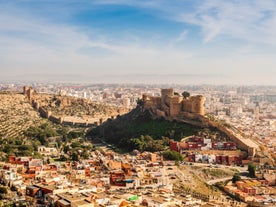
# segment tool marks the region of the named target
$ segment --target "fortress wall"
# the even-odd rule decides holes
[[[195,113],[197,114],[204,115],[204,97],[200,95],[196,96],[192,96],[187,99],[184,99],[182,103],[182,110],[185,112]]]
[[[182,111],[187,112],[193,113],[192,112],[192,104],[190,100],[188,99],[183,99],[182,104]]]
[[[75,124],[73,122],[69,121],[63,121],[63,124],[66,125],[73,126]]]
[[[171,88],[167,89],[161,89],[161,104],[164,104],[165,103],[166,97],[170,97],[174,95],[174,90]]]
[[[156,111],[156,115],[162,117],[166,117],[166,113],[164,111],[157,109]]]
[[[30,88],[27,90],[27,96],[29,101],[31,101],[33,97],[34,89]]]
[[[40,106],[39,102],[34,102],[34,108],[38,110]]]
[[[156,115],[164,117],[167,120],[171,121],[174,119],[178,121],[188,123],[202,127],[213,127],[225,134],[233,141],[236,143],[239,148],[247,151],[249,156],[254,156],[258,147],[258,145],[249,139],[244,138],[239,134],[219,123],[211,120],[204,116],[204,97],[200,95],[196,96],[192,96],[187,99],[183,99],[183,97],[178,96],[174,96],[173,89],[161,89],[161,97],[155,97],[143,95],[144,107],[146,109],[151,109]]]
[[[189,112],[185,112],[181,111],[178,116],[173,119],[177,119],[175,120],[186,123],[197,126],[201,127],[205,127],[209,125],[205,125],[201,120],[201,117],[197,114],[193,114]]]
[[[61,118],[53,115],[51,115],[50,117],[49,115],[49,120],[55,123],[60,124],[61,124]]]
[[[24,86],[23,89],[23,93],[26,97],[27,95],[27,91],[31,88],[27,86]]]
[[[162,104],[161,106],[161,110],[164,111],[164,112],[166,116],[170,116],[170,109],[166,104]]]
[[[173,116],[171,117],[178,115],[182,110],[182,105],[183,97],[181,96],[173,96],[175,97],[171,97],[170,100],[169,107],[170,105],[170,116]]]
[[[204,115],[204,97],[200,95],[196,96],[194,96],[190,97],[191,105],[191,112],[194,113],[195,113],[199,114]]]
[[[226,134],[231,140],[237,144],[238,148],[242,149],[247,151],[249,156],[254,156],[256,152],[257,148],[253,146],[248,146],[250,145],[246,143],[246,139],[241,137],[242,138],[240,138],[232,132],[232,130],[216,122],[209,120],[209,125],[216,128],[220,131]]]
[[[173,98],[169,96],[165,96],[163,99],[164,101],[162,103],[168,106],[170,106],[171,98]]]
[[[143,101],[145,110],[146,109],[151,109],[155,110],[156,108],[160,108],[161,106],[161,97],[156,97],[145,95],[143,95]]]
[[[144,103],[148,101],[149,100],[151,99],[149,98],[153,97],[146,94],[143,94],[142,96],[142,100]]]
[[[247,151],[249,156],[253,156],[254,157],[256,153],[256,151],[258,147],[257,145],[255,146],[251,144],[251,140],[241,137],[241,135],[237,134],[235,134],[232,130],[217,122],[210,120],[207,118],[199,114],[192,113],[186,112],[182,112],[181,111],[180,116],[183,116],[183,118],[178,118],[179,121],[183,120],[185,123],[189,123],[194,125],[198,125],[200,122],[200,126],[203,127],[213,127],[225,134],[234,142],[237,144],[237,147],[243,150]]]
[[[62,124],[66,124],[72,126],[74,125],[86,127],[93,126],[97,126],[98,124],[103,122],[103,118],[99,119],[91,118],[93,119],[84,119],[73,117],[65,117],[52,115],[52,112],[41,106],[43,104],[44,96],[39,94],[35,94],[35,90],[30,87],[24,85],[23,90],[24,95],[28,98],[32,106],[33,107],[38,110],[39,113],[41,117],[47,118],[51,121],[55,123]],[[67,98],[63,98],[59,99],[61,104],[66,105],[71,105],[74,100],[74,98],[68,97]],[[155,97],[149,102],[149,106],[161,105],[161,97]]]
[[[39,107],[38,111],[42,117],[47,118],[48,111],[42,107]]]

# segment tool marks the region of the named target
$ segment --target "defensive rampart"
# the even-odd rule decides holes
[[[45,107],[45,103],[41,103],[44,101],[45,97],[44,97],[40,94],[36,93],[36,92],[33,88],[28,86],[24,86],[23,89],[23,93],[31,104],[39,113],[41,117],[46,118],[55,123],[73,126],[87,127],[96,126],[100,124],[105,120],[106,120],[111,117],[104,116],[106,117],[95,118],[87,117],[85,119],[80,117],[69,116],[65,116],[53,115],[52,112]],[[70,106],[72,103],[72,98],[70,97],[62,97],[62,98],[58,100],[58,104],[64,106],[62,107]]]
[[[204,115],[204,97],[200,95],[185,98],[181,96],[174,93],[173,89],[161,89],[161,97],[156,97],[147,95],[143,95],[143,107],[146,109],[151,111],[151,113],[158,117],[162,117],[170,121],[175,120],[180,122],[184,122],[193,125],[203,127],[210,127],[214,128],[228,136],[232,141],[236,143],[239,148],[248,152],[248,155],[254,157],[259,147],[255,142],[248,138],[244,138],[239,132],[230,126],[226,126],[218,121],[214,121],[205,116]]]

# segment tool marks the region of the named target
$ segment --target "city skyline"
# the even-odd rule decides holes
[[[66,81],[103,82],[120,82],[173,83],[250,84],[276,84],[276,74],[275,70],[276,62],[274,55],[276,51],[276,2],[272,1],[201,1],[163,1],[106,0],[82,1],[67,0],[53,1],[43,1],[23,0],[21,1],[0,1],[0,40],[1,44],[0,55],[1,81],[10,80]]]

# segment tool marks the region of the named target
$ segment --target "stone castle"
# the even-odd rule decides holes
[[[170,88],[171,89],[161,89],[161,96],[151,96],[144,94],[143,96],[143,100],[144,108],[150,110],[155,114],[159,116],[173,118],[179,116],[184,116],[188,113],[191,114],[204,115],[204,98],[202,95],[192,96],[185,98],[182,96],[176,93],[174,93],[174,90]]]
[[[228,127],[217,121],[212,120],[205,116],[204,109],[204,103],[205,99],[202,95],[192,96],[186,98],[176,93],[175,94],[173,89],[161,89],[161,96],[152,96],[145,94],[143,96],[143,108],[150,111],[153,114],[158,117],[163,117],[167,120],[171,121],[174,120],[202,127],[210,127],[215,128],[229,137],[232,141],[236,143],[239,148],[247,151],[249,156],[254,157],[259,148],[258,144],[252,141],[251,139],[243,137],[234,127]]]

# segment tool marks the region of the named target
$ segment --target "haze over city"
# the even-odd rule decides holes
[[[81,1],[71,0],[49,1],[22,0],[20,1],[0,1],[0,64],[1,72],[0,81],[42,81],[101,82],[171,83],[218,84],[266,84],[275,85],[276,81],[275,67],[276,63],[275,55],[276,49],[276,2],[272,0],[262,1],[245,0],[241,1],[191,0],[157,0],[153,1],[149,0],[85,0]]]

